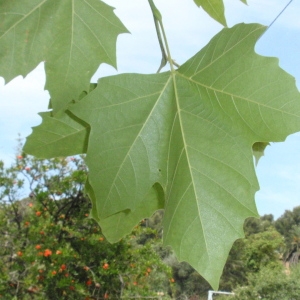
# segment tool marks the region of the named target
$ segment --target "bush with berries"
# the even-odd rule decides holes
[[[82,157],[58,158],[47,160],[39,160],[24,154],[17,154],[15,163],[8,168],[0,161],[0,298],[8,299],[104,299],[125,297],[144,296],[167,295],[171,293],[174,282],[171,272],[171,268],[164,264],[155,250],[154,243],[160,244],[159,236],[156,242],[146,243],[142,245],[136,242],[137,236],[152,229],[138,226],[132,235],[114,244],[108,243],[102,234],[101,229],[94,220],[89,217],[91,204],[84,192],[84,185],[88,171],[83,161]]]

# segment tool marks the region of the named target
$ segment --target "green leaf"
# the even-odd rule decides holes
[[[91,127],[86,160],[89,170],[89,181],[94,193],[96,204],[93,215],[101,221],[121,212],[138,210],[154,183],[160,184],[165,192],[164,243],[173,247],[178,258],[188,262],[216,289],[229,251],[234,241],[243,236],[243,223],[247,217],[258,216],[253,196],[259,188],[254,168],[252,146],[255,142],[283,141],[287,135],[300,130],[300,97],[294,78],[279,68],[277,59],[259,56],[254,51],[255,43],[266,28],[258,24],[241,24],[229,29],[224,29],[211,40],[209,44],[176,71],[153,75],[125,74],[100,79],[96,89],[70,110]]]
[[[52,106],[55,112],[65,108],[72,99],[77,99],[81,92],[88,89],[91,78],[101,63],[106,63],[116,67],[116,40],[118,35],[128,31],[113,13],[113,8],[98,0],[85,0],[81,1],[69,0],[60,1],[54,0],[39,0],[21,1],[1,0],[0,5],[0,73],[7,82],[19,75],[25,76],[37,66],[40,62],[45,61],[46,79],[46,88],[50,93]]]
[[[23,151],[28,154],[33,155],[39,158],[50,158],[62,156],[69,156],[79,154],[86,153],[89,133],[89,126],[81,120],[72,115],[68,112],[60,111],[53,117],[51,112],[44,112],[39,114],[42,118],[42,124],[39,125],[33,128],[32,134],[26,138],[26,142],[23,148]]]
[[[224,5],[223,0],[194,0],[194,1],[199,8],[200,6],[214,19],[220,23],[224,26],[227,26],[226,22]],[[239,0],[242,2],[246,4],[247,4],[246,0]]]
[[[68,111],[61,110],[53,117],[52,111],[40,113],[42,120],[41,124],[33,128],[33,132],[26,138],[26,142],[23,148],[23,151],[28,154],[33,155],[39,158],[50,158],[62,156],[68,156],[86,153],[89,133],[89,126],[84,122],[73,115]],[[79,96],[78,102],[79,101],[96,88],[97,84],[91,83],[88,91],[83,91]],[[68,105],[72,107],[76,101],[74,101]],[[49,107],[51,108],[51,101],[50,99]]]
[[[164,193],[161,186],[159,184],[155,184],[149,191],[142,201],[139,204],[134,211],[128,210],[121,211],[106,218],[100,219],[97,207],[98,205],[95,195],[91,186],[88,179],[86,183],[85,189],[88,195],[92,202],[92,207],[91,214],[94,219],[98,222],[101,227],[103,233],[107,238],[109,242],[114,243],[119,241],[123,237],[131,233],[137,222],[143,219],[148,218],[156,211],[164,208]]]

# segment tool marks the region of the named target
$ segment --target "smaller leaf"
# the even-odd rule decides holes
[[[257,142],[253,144],[252,148],[253,154],[255,158],[255,161],[256,165],[258,164],[259,160],[263,155],[264,157],[264,151],[269,144],[270,146],[270,143],[266,142]]]
[[[226,22],[224,5],[223,0],[194,0],[194,1],[199,8],[200,6],[214,19],[226,27],[227,26]],[[245,4],[247,4],[247,1],[245,0],[239,0]]]
[[[225,12],[223,0],[194,0],[194,1],[199,8],[200,6],[214,19],[220,23],[224,26],[227,26],[226,20],[224,12]]]

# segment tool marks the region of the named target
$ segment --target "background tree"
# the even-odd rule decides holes
[[[23,153],[16,156],[16,163],[7,169],[0,161],[0,241],[1,245],[0,254],[0,295],[5,299],[101,299],[111,297],[151,295],[156,295],[159,291],[167,295],[172,293],[173,282],[171,268],[165,265],[150,243],[144,243],[143,247],[138,246],[137,240],[146,234],[144,227],[138,229],[131,235],[114,244],[109,244],[103,235],[99,226],[89,215],[91,204],[84,192],[84,184],[87,174],[87,170],[81,157],[59,158],[48,160],[38,160]],[[30,196],[19,200],[25,192]]]
[[[298,299],[300,291],[299,278],[299,267],[293,268],[289,274],[286,274],[285,270],[280,266],[274,267],[269,267],[263,268],[257,273],[251,274],[249,277],[249,282],[247,286],[244,286],[234,289],[235,296],[218,297],[218,299],[227,300],[250,300],[254,299],[273,300],[287,300]]]

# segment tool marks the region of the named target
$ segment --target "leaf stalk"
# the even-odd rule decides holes
[[[162,55],[161,63],[157,71],[158,74],[164,66],[169,62],[170,66],[172,72],[174,72],[174,66],[179,67],[179,65],[172,59],[165,32],[162,20],[162,16],[160,12],[155,5],[153,1],[154,0],[148,0],[153,16],[158,39]]]

